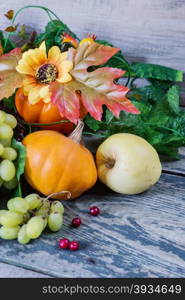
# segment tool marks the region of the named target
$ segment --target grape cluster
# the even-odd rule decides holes
[[[42,198],[37,194],[30,194],[24,198],[18,197],[10,199],[7,203],[7,210],[0,210],[0,225],[3,225],[0,229],[0,237],[7,240],[18,239],[19,243],[24,244],[29,243],[31,239],[35,239],[39,237],[47,225],[51,231],[56,232],[62,227],[63,223],[63,219],[64,207],[60,201],[50,201],[46,198]]]
[[[17,157],[17,153],[15,149],[11,147],[12,141],[12,140],[14,133],[13,129],[17,126],[17,122],[16,118],[12,115],[0,110],[0,187],[3,185],[5,188],[10,189],[14,189],[17,185],[17,180],[15,176],[16,172],[16,170],[13,160],[14,162]]]

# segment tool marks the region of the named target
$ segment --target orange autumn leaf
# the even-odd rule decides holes
[[[72,76],[73,80],[66,84],[54,83],[51,86],[51,96],[52,102],[58,105],[61,112],[66,118],[75,123],[77,122],[80,116],[80,101],[94,119],[101,120],[103,111],[102,106],[106,105],[113,114],[118,117],[121,110],[123,110],[135,114],[139,114],[138,110],[126,96],[128,88],[122,85],[116,84],[113,82],[122,76],[125,72],[121,69],[105,67],[102,67],[90,72],[88,68],[92,66],[97,66],[105,64],[109,59],[119,51],[119,49],[113,47],[101,45],[95,42],[89,43],[85,42],[76,49],[70,48],[68,52],[68,56],[73,62],[73,68],[70,73]]]
[[[21,49],[19,48],[15,48],[15,49],[11,51],[7,54],[2,55],[0,58],[0,101],[4,98],[8,98],[9,97],[15,92],[16,88],[18,88],[22,86],[22,75],[20,74],[16,71],[16,67],[22,55],[21,53]]]
[[[14,10],[9,10],[4,16],[10,20],[12,20],[14,16]]]

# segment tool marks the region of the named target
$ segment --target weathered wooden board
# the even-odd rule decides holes
[[[134,61],[137,59],[154,63],[158,63],[185,70],[185,59],[184,55],[185,41],[184,37],[185,27],[185,4],[184,0],[146,0],[92,0],[87,2],[86,0],[51,0],[38,0],[36,1],[32,0],[29,4],[42,5],[46,6],[55,12],[64,22],[70,26],[72,30],[82,37],[89,33],[93,33],[97,34],[99,38],[108,40],[122,49],[127,56]],[[33,27],[41,30],[48,21],[48,17],[44,12],[34,9],[30,9],[21,14],[18,20],[19,24],[24,23],[29,24]],[[11,8],[16,10],[28,4],[24,0],[10,0],[1,2],[1,29],[9,25],[8,20],[2,18],[2,14]]]
[[[36,272],[35,272],[18,267],[10,265],[4,263],[0,263],[0,278],[34,278],[45,278],[49,277],[49,276]]]
[[[163,169],[164,171],[169,173],[173,173],[185,176],[185,149],[184,147],[179,150],[180,158],[178,161],[174,161],[166,162],[163,163]]]
[[[59,233],[51,234],[45,234],[39,239],[26,246],[19,245],[16,241],[0,241],[0,261],[9,263],[57,277],[174,277],[185,277],[185,182],[185,177],[163,174],[158,184],[149,191],[140,195],[134,196],[123,196],[111,192],[107,190],[102,186],[97,189],[92,190],[90,194],[86,194],[76,201],[69,205],[84,218],[84,225],[76,229],[72,229],[69,225],[72,216],[66,208],[65,223],[63,228]],[[82,248],[77,252],[72,252],[58,249],[58,239],[65,236],[69,238],[78,240]],[[98,205],[103,213],[98,217],[91,217],[86,214],[90,205]]]

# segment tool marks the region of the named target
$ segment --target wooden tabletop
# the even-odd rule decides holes
[[[14,241],[0,240],[0,277],[98,277],[185,277],[185,149],[181,149],[181,161],[163,163],[163,172],[159,182],[147,192],[134,196],[121,195],[110,191],[105,186],[98,184],[90,191],[82,196],[77,200],[67,204],[83,219],[83,225],[76,229],[70,228],[70,221],[75,215],[66,207],[64,226],[58,233],[45,232],[41,238],[33,241],[28,245],[21,245]],[[63,237],[80,241],[80,250],[75,252],[58,249],[58,240]],[[87,212],[91,205],[97,205],[101,210],[101,215],[97,217],[89,216]]]

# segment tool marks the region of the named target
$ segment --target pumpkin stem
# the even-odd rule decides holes
[[[44,200],[48,200],[48,199],[53,197],[54,196],[58,196],[62,194],[67,194],[67,199],[70,199],[71,197],[71,193],[68,191],[59,191],[61,192],[53,193],[47,196]]]
[[[82,142],[82,134],[84,126],[84,122],[81,120],[79,120],[76,127],[73,131],[69,136],[69,138],[73,140],[75,142],[81,144]]]

